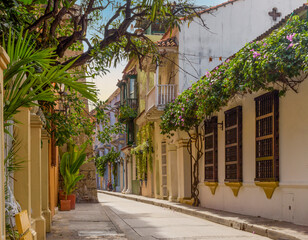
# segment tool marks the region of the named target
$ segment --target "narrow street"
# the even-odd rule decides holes
[[[148,239],[203,239],[210,240],[223,239],[234,240],[239,239],[262,240],[267,238],[221,225],[164,208],[121,198],[108,195],[98,192],[99,204],[77,204],[75,211],[65,212],[59,212],[55,217],[52,226],[52,233],[48,234],[48,240],[75,239]]]

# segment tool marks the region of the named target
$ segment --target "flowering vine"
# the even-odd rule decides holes
[[[279,29],[274,31],[267,37],[258,41],[254,41],[249,43],[231,58],[210,72],[208,72],[201,79],[186,90],[176,99],[167,106],[164,113],[161,117],[162,121],[160,126],[163,134],[173,134],[172,131],[179,130],[186,131],[199,124],[207,116],[211,116],[214,112],[218,111],[224,106],[237,94],[244,94],[264,90],[270,91],[278,88],[282,96],[289,88],[296,92],[300,83],[307,77],[308,61],[308,28],[307,19],[301,19],[295,15],[286,25]]]
[[[305,72],[307,70],[308,56],[308,30],[307,19],[302,20],[296,15],[287,25],[273,32],[265,39],[249,43],[231,58],[210,72],[208,72],[201,79],[186,90],[165,108],[165,112],[161,117],[161,134],[173,135],[176,130],[186,131],[189,136],[188,150],[193,161],[193,171],[192,196],[194,205],[199,205],[198,194],[199,173],[198,162],[202,156],[202,135],[199,130],[200,124],[205,117],[209,116],[218,111],[224,106],[237,94],[243,94],[255,92],[262,89],[269,91],[278,88],[282,96],[289,89],[296,91],[299,84],[308,76]],[[192,146],[193,141],[195,145],[196,153],[193,155]],[[194,128],[196,137],[189,133]]]

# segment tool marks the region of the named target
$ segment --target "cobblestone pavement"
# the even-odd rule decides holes
[[[99,239],[122,240],[126,239],[121,231],[113,224],[100,203],[87,203],[83,204],[76,204],[76,209],[71,211],[65,212],[59,211],[53,218],[51,233],[47,234],[47,240],[57,240],[90,239]]]
[[[108,195],[102,193],[98,193],[99,200],[107,214],[116,226],[123,231],[128,239],[175,239],[177,240],[182,239],[215,240],[242,240],[264,240],[269,238],[264,237],[225,226],[177,212],[164,208],[152,205]]]

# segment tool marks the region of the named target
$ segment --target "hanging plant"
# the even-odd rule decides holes
[[[127,105],[123,105],[125,106],[121,106],[119,110],[118,118],[119,122],[123,123],[127,123],[126,122],[137,117],[137,111],[129,106]]]
[[[144,179],[148,169],[148,164],[150,167],[151,172],[152,170],[153,156],[152,156],[154,151],[153,146],[152,135],[154,124],[153,122],[149,122],[138,131],[137,136],[137,147],[136,147],[131,150],[131,154],[136,156],[136,165],[139,179],[145,180]]]
[[[103,156],[99,157],[97,156],[95,159],[95,163],[97,171],[97,174],[98,172],[99,176],[104,177],[105,172],[107,167],[109,163],[113,165],[114,166],[113,170],[114,170],[113,174],[115,179],[116,177],[116,173],[115,175],[116,169],[115,171],[116,167],[115,166],[117,165],[116,162],[119,158],[121,153],[114,150],[114,148],[112,148],[108,153]]]

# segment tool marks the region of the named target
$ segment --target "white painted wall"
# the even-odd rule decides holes
[[[209,30],[200,25],[200,20],[196,18],[196,22],[192,22],[188,28],[188,24],[183,25],[179,34],[179,66],[183,69],[180,71],[179,92],[181,92],[189,87],[207,72],[211,70],[220,63],[219,58],[221,55],[223,61],[241,49],[246,43],[251,41],[263,33],[278,22],[284,17],[289,14],[295,9],[303,5],[308,0],[240,0],[219,8],[208,13],[202,14],[202,18],[208,26]],[[268,14],[275,6],[281,14],[281,17],[275,22]],[[208,62],[210,56],[214,57],[212,62]]]
[[[201,205],[206,207],[244,214],[292,222],[302,225],[308,225],[308,123],[308,109],[307,105],[308,99],[308,78],[301,85],[298,95],[291,91],[287,92],[286,96],[280,98],[280,103],[279,111],[280,115],[279,122],[279,129],[280,179],[279,186],[275,191],[271,199],[267,199],[262,188],[255,186],[254,182],[255,174],[255,105],[254,98],[264,93],[251,94],[247,95],[242,99],[238,98],[218,113],[218,122],[225,121],[224,116],[224,111],[231,108],[239,105],[243,105],[243,186],[239,192],[238,197],[234,196],[230,188],[224,185],[225,167],[225,132],[219,129],[218,132],[218,165],[219,185],[214,196],[207,187],[202,183],[200,185],[200,195]],[[203,160],[201,164],[201,169],[205,169]],[[287,210],[291,204],[291,211]],[[204,179],[203,175],[200,179]]]

